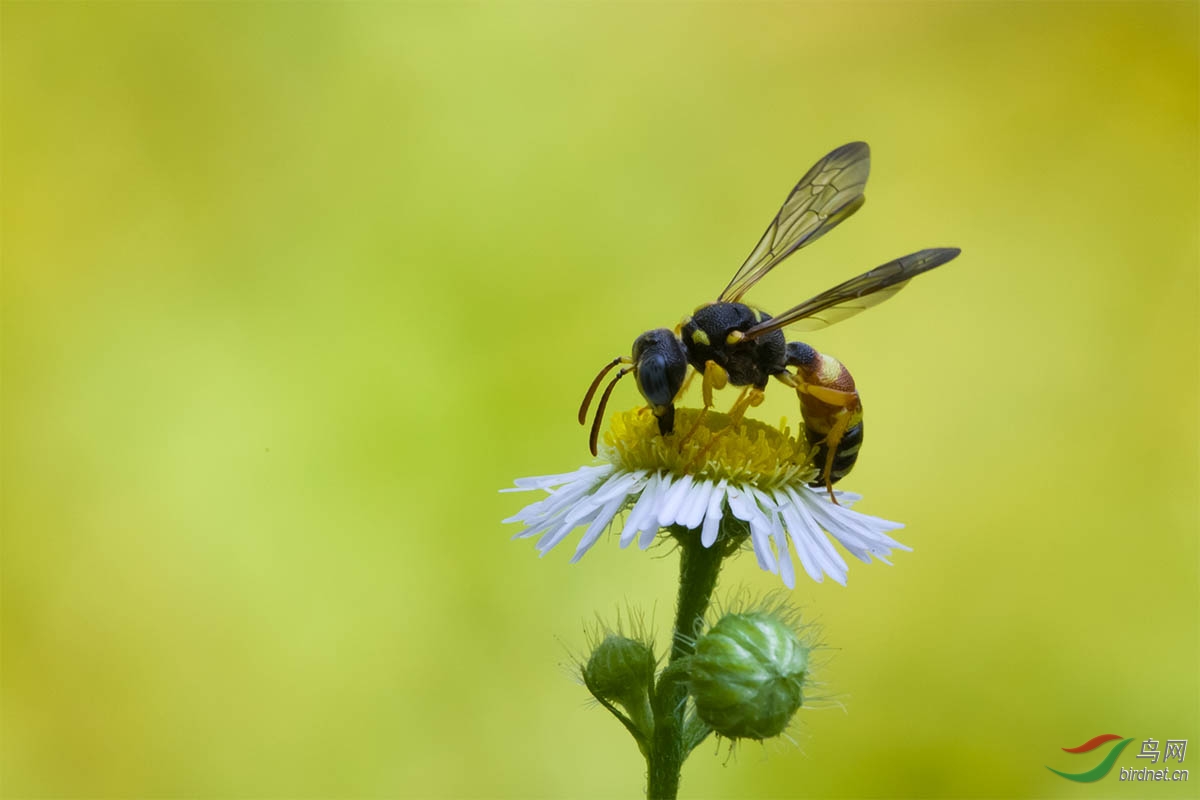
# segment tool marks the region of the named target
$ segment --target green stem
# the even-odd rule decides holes
[[[728,551],[726,541],[719,540],[711,549],[702,546],[695,531],[675,530],[680,552],[680,583],[672,648],[668,663],[656,687],[654,701],[655,725],[647,755],[648,777],[647,800],[674,800],[677,794],[682,764],[690,749],[684,743],[684,719],[686,707],[687,688],[682,671],[670,669],[678,660],[692,654],[699,626],[708,608],[723,560]]]

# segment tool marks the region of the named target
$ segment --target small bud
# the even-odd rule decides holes
[[[725,616],[698,640],[695,653],[689,664],[690,687],[699,717],[718,734],[732,739],[745,738],[760,740],[781,734],[803,702],[803,689],[809,664],[809,649],[787,623],[770,613],[756,611]]]
[[[656,660],[650,649],[642,642],[615,634],[609,633],[593,651],[582,672],[585,684],[596,697],[605,701],[619,703],[632,713],[645,705],[653,682]]]

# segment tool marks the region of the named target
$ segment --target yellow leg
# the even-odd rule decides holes
[[[677,447],[682,447],[683,444],[688,441],[698,428],[707,414],[708,408],[704,407],[699,412],[695,420],[686,433],[678,440]]]
[[[706,409],[713,406],[712,392],[714,388],[719,390],[726,387],[728,379],[728,373],[714,361],[710,360],[705,363],[704,377],[702,383],[702,390],[704,405]]]
[[[834,424],[824,439],[827,449],[826,456],[821,475],[830,497],[831,502],[838,504],[832,488],[832,467],[841,441],[849,427],[854,416],[852,412],[847,409],[843,409],[837,413]]]
[[[727,385],[728,376],[725,370],[713,361],[709,359],[706,363],[703,373],[702,386],[702,393],[704,401],[703,407],[693,423],[685,434],[679,440],[676,446],[682,446],[696,431],[706,416],[709,408],[713,406],[712,393],[713,388],[721,389]],[[689,372],[684,384],[677,396],[681,395],[696,372]]]
[[[860,400],[857,392],[847,392],[805,382],[799,375],[784,371],[774,377],[797,390],[797,394],[807,394],[828,405],[838,408],[833,424],[822,443],[827,446],[826,456],[820,472],[820,477],[826,488],[833,503],[838,504],[832,488],[832,467],[841,441],[853,420]]]
[[[714,432],[708,443],[691,459],[688,466],[690,468],[703,458],[712,446],[719,438],[732,429],[740,422],[748,408],[758,406],[763,402],[765,395],[763,391],[753,386],[747,386],[742,391],[728,414],[729,418],[728,424],[720,430]],[[702,418],[706,408],[699,418]],[[692,426],[694,431],[696,426]]]
[[[752,386],[747,386],[743,390],[729,412],[729,427],[732,427],[739,423],[744,416],[745,412],[751,407],[756,407],[762,404],[765,397],[764,391]]]
[[[825,403],[837,407],[851,407],[857,402],[859,397],[856,392],[847,392],[805,382],[797,375],[784,371],[773,376],[802,394],[808,394]]]

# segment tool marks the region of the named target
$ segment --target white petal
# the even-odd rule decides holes
[[[763,492],[753,487],[748,487],[748,493],[754,506],[760,512],[756,522],[751,522],[751,537],[757,554],[760,547],[766,563],[762,568],[778,575],[780,568],[770,541],[774,532],[774,522],[778,512],[772,500]]]
[[[648,527],[641,531],[638,542],[639,549],[646,550],[653,543],[659,532],[659,528],[654,524],[656,520],[651,516],[646,523]]]
[[[846,585],[848,570],[848,565],[841,555],[834,547],[827,534],[817,523],[806,506],[799,506],[812,522],[810,529],[824,571],[840,584]],[[798,500],[799,496],[792,490],[790,493]]]
[[[572,472],[554,475],[519,478],[514,481],[515,487],[498,490],[502,492],[509,492],[528,491],[547,488],[591,477],[598,477],[601,473],[606,474],[617,468],[613,464],[582,467]]]
[[[787,534],[778,511],[771,514],[773,536],[777,552],[781,578],[788,589],[795,589],[795,571],[787,543]]]
[[[660,503],[658,515],[658,522],[660,527],[667,527],[676,523],[679,512],[683,505],[693,481],[693,476],[689,474],[678,480],[673,482],[670,489]]]
[[[902,523],[888,520],[854,511],[846,510],[846,515],[863,524],[882,540],[888,542],[888,546],[893,548],[911,551],[911,548],[886,535],[886,531],[900,530],[906,526]]]
[[[805,501],[805,496],[788,487],[786,491],[788,507],[794,514],[794,520],[789,520],[789,529],[799,549],[801,538],[808,544],[807,548],[819,569],[840,584],[845,585],[849,567],[833,547],[826,534],[810,511],[809,506]]]
[[[580,542],[575,553],[569,563],[576,563],[598,539],[603,532],[610,526],[616,513],[625,501],[625,495],[621,495],[610,499],[609,503],[602,508],[585,533]]]
[[[619,473],[608,480],[605,486],[595,492],[594,498],[597,503],[607,503],[619,496],[624,501],[632,491],[634,487],[645,474],[641,471],[628,473]]]
[[[871,553],[878,556],[888,556],[893,549],[911,551],[910,547],[899,542],[887,535],[885,531],[897,529],[904,526],[898,524],[861,514],[848,510],[840,512],[829,510],[830,515],[851,528],[859,534],[866,543]]]
[[[707,548],[714,544],[718,536],[726,494],[725,492],[726,480],[722,479],[710,495],[705,513],[701,538],[702,545]]]
[[[876,518],[834,505],[824,499],[806,504],[824,528],[859,559],[870,562],[869,553],[878,557],[887,557],[893,549],[912,550],[888,536],[885,531],[903,527],[902,524]]]
[[[563,521],[571,523],[573,528],[591,519],[593,514],[604,504],[597,499],[597,494],[590,494],[580,499],[564,514]]]
[[[844,548],[861,561],[868,564],[872,561],[867,543],[859,533],[835,517],[830,510],[832,505],[821,501],[807,501],[805,505],[821,527],[836,539]]]
[[[834,494],[840,504],[844,507],[849,508],[862,499],[862,495],[852,492],[834,489]],[[815,490],[821,494],[823,499],[826,495],[825,490],[821,489]]]
[[[635,504],[628,517],[620,537],[620,547],[625,548],[631,543],[638,532],[643,519],[647,518],[652,512],[660,479],[658,473],[651,473],[643,487],[641,495]]]
[[[678,523],[689,530],[694,530],[700,526],[707,508],[709,497],[713,490],[713,484],[711,480],[706,480],[693,485],[677,518]]]
[[[761,510],[750,493],[742,488],[729,489],[727,495],[731,511],[735,517],[749,523],[752,543],[760,568],[773,573],[778,573],[778,567],[769,544],[770,526]]]
[[[547,522],[562,512],[579,498],[585,496],[606,479],[606,474],[598,474],[593,470],[590,474],[583,476],[578,480],[550,493],[549,496],[524,508],[509,520],[523,522],[531,526],[536,526]]]
[[[625,495],[621,487],[631,485],[637,478],[630,473],[617,472],[610,476],[592,493],[586,495],[573,504],[560,519],[554,522],[558,525],[538,542],[537,547],[543,554],[555,546],[572,530],[578,526],[592,522],[605,506],[605,497],[611,503],[617,500],[617,509],[624,501]]]
[[[506,521],[520,521],[527,524],[527,528],[516,534],[512,538],[524,538],[536,535],[560,524],[562,515],[577,500],[565,494],[561,496],[555,495],[529,507],[516,517]]]
[[[820,582],[824,579],[819,559],[814,551],[814,546],[810,534],[815,527],[817,535],[823,535],[816,523],[803,511],[803,507],[793,502],[785,495],[781,500],[781,507],[787,523],[787,528],[805,571],[814,581]]]
[[[576,527],[574,523],[568,522],[562,522],[556,527],[550,530],[537,541],[536,547],[543,556],[551,549],[564,539],[568,533]]]

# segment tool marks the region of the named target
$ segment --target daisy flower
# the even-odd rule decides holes
[[[722,537],[746,530],[760,568],[779,575],[789,589],[795,586],[794,550],[804,571],[819,583],[826,575],[845,586],[849,566],[830,538],[866,564],[874,557],[886,562],[893,549],[911,550],[887,534],[904,525],[851,510],[859,495],[835,490],[838,503],[831,502],[827,490],[808,486],[817,473],[810,460],[810,444],[802,437],[794,437],[784,423],[778,428],[745,418],[731,427],[725,414],[678,408],[673,436],[660,436],[654,416],[641,408],[615,415],[604,438],[600,463],[567,473],[518,479],[512,491],[544,491],[549,495],[503,521],[525,525],[513,538],[538,537],[537,548],[543,556],[579,528],[585,528],[571,561],[579,560],[625,512],[618,539],[622,548],[636,541],[641,549],[649,548],[663,528],[691,532],[709,549]]]

